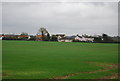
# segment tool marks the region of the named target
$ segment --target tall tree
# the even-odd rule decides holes
[[[47,33],[47,38],[49,42],[50,39],[50,35],[51,34]]]
[[[50,35],[47,30],[47,29],[42,27],[42,29],[41,27],[38,31],[38,35],[39,34],[41,33],[42,37],[42,40],[45,41],[46,41],[50,39]]]

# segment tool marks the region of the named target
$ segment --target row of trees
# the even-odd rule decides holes
[[[35,41],[36,40],[36,36],[33,35],[29,35],[30,38],[26,37],[20,37],[19,39],[18,35],[14,35],[14,37],[12,34],[11,36],[3,37],[2,40],[22,40]],[[57,39],[56,35],[54,35],[50,36],[49,33],[47,36],[43,36],[42,39],[42,41],[57,41]]]
[[[113,43],[120,42],[119,38],[120,40],[120,37],[113,37],[106,35],[108,34],[103,34],[100,36],[101,35],[97,36],[92,36],[82,35],[82,36],[90,38],[94,38],[94,42],[99,43]],[[43,41],[57,41],[57,36],[55,35],[50,36],[48,33],[47,36],[43,37]],[[75,42],[76,42],[76,41],[75,40]]]
[[[56,35],[54,35],[50,36],[50,34],[47,30],[47,29],[42,27],[42,28],[39,29],[37,34],[41,34],[42,36],[42,41],[57,41],[57,39]]]
[[[55,35],[50,36],[49,33],[47,36],[43,36],[42,39],[42,41],[57,41],[57,36]]]
[[[102,43],[107,42],[120,42],[119,40],[116,40],[116,38],[111,37],[106,34],[103,34],[100,36],[101,35],[97,36],[89,36],[85,34],[83,35],[82,36],[82,37],[93,38],[94,38],[94,42],[104,42]],[[27,34],[29,33],[24,32],[22,33],[18,36],[19,35],[12,35],[5,37],[3,37],[3,40],[34,40],[35,41],[36,40],[36,36],[30,35]],[[41,39],[43,39],[40,41],[57,41],[57,36],[55,35],[50,36],[50,33],[45,29],[47,28],[41,28],[39,29],[37,34],[40,35],[38,34],[42,35]],[[119,37],[118,36],[118,38],[119,38]]]
[[[107,43],[113,43],[120,42],[119,38],[120,38],[120,37],[114,37],[109,36],[106,34],[102,34],[102,36],[100,36],[94,37],[94,42]]]
[[[8,34],[4,34],[6,35],[2,34],[3,37],[2,40],[28,40],[28,33],[24,32],[23,31],[20,35]],[[20,36],[21,36],[21,37],[20,38]],[[23,36],[23,37],[22,38],[22,36]]]
[[[94,38],[94,42],[98,43],[102,42],[100,43],[106,43],[107,42],[111,43],[116,42],[120,42],[120,39],[119,41],[120,37],[111,37],[106,34],[103,34],[100,36],[101,35],[97,36],[88,36],[86,37]],[[19,35],[24,37],[18,37],[18,35],[10,35],[6,37],[3,37],[2,41],[3,40],[27,40],[32,41],[30,40],[35,41],[36,40],[36,36],[32,35],[29,35],[29,37],[25,37],[23,36],[28,36],[28,33],[21,33],[21,35]],[[47,34],[42,36],[42,41],[57,41],[57,36],[55,35],[50,36],[50,35],[48,32]],[[75,40],[75,42],[76,42],[76,41]]]

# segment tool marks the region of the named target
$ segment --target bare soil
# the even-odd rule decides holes
[[[95,70],[97,71],[85,72],[79,72],[70,74],[63,76],[61,76],[53,78],[54,79],[67,79],[69,77],[74,76],[81,73],[85,73],[90,74],[99,72],[103,72],[113,69],[118,68],[118,64],[101,64],[90,62],[88,63],[93,64],[97,65],[95,66],[100,66],[104,68],[105,69]],[[118,79],[118,74],[116,73],[117,74],[114,73],[113,75],[109,76],[105,76],[99,79],[115,79],[113,78]]]

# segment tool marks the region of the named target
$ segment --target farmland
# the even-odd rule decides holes
[[[51,42],[33,41],[3,41],[2,44],[2,52],[3,66],[2,64],[3,70],[3,79],[98,79],[110,77],[111,78],[112,77],[117,78],[116,76],[118,72],[118,66],[117,68],[118,62],[118,44],[102,43],[81,43],[73,42],[69,43],[59,42]]]

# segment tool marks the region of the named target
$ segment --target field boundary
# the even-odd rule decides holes
[[[97,66],[103,67],[104,69],[97,70],[88,72],[79,72],[70,74],[63,76],[52,78],[55,79],[66,79],[73,76],[83,73],[91,74],[94,73],[103,72],[114,69],[118,68],[118,65],[120,64],[103,64],[101,63],[99,64],[95,62],[89,62],[89,64],[92,64],[93,66],[93,64]],[[109,76],[105,76],[99,79],[109,79],[118,78],[118,73],[114,73],[113,75]]]

